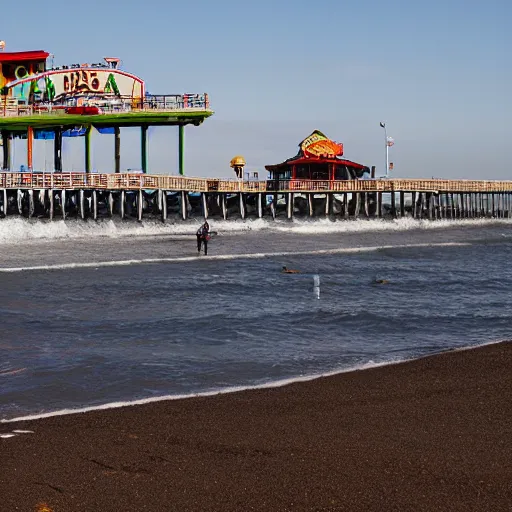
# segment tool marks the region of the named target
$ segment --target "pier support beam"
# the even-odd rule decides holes
[[[181,193],[181,211],[182,219],[185,220],[186,220],[187,216],[187,192],[183,191]]]
[[[91,142],[92,126],[89,126],[86,131],[84,139],[85,139],[85,172],[90,174],[91,170]]]
[[[54,191],[55,190],[51,189],[49,191],[49,219],[52,220],[53,220],[54,216]]]
[[[119,210],[120,218],[123,219],[125,218],[125,208],[126,194],[125,190],[121,190],[119,200]]]
[[[327,218],[329,217],[331,212],[332,198],[331,194],[327,193],[326,192],[325,211],[325,215]],[[292,207],[293,209],[293,205],[292,203]]]
[[[34,138],[33,127],[29,126],[27,129],[27,166],[30,173],[33,169],[33,142]]]
[[[356,192],[352,194],[354,195],[352,196],[353,198],[355,193],[355,203],[354,218],[358,219],[357,218],[359,217],[360,209],[361,198],[361,194],[360,192]]]
[[[21,189],[17,189],[17,202],[19,216],[23,214],[23,203],[24,193]]]
[[[396,200],[395,193],[393,190],[391,193],[391,214],[393,219],[396,219],[397,216],[396,211]]]
[[[98,191],[94,190],[92,192],[92,201],[93,219],[96,220],[97,220],[98,212],[98,207],[97,209],[98,204],[97,197],[97,192]]]
[[[377,192],[377,216],[378,218],[382,218],[382,202],[383,196],[382,192]]]
[[[7,130],[2,130],[1,134],[2,138],[3,150],[3,159],[2,170],[6,171],[10,171],[11,167],[11,141],[10,134]]]
[[[348,193],[345,192],[343,196],[344,197],[343,204],[344,204],[343,209],[343,215],[345,219],[348,219],[349,217],[349,208]]]
[[[184,174],[184,125],[179,125],[178,135],[179,157],[179,174],[183,176]]]
[[[258,216],[258,218],[262,218],[263,216],[263,194],[258,192],[257,197]]]
[[[115,173],[120,173],[120,156],[121,146],[120,131],[120,127],[116,126],[115,128],[114,126],[114,162],[115,164],[114,169]]]
[[[141,128],[141,168],[143,173],[147,173],[148,167],[148,162],[147,139],[148,126],[144,125]]]
[[[294,194],[290,192],[287,195],[287,218],[292,220],[293,216],[293,210]],[[326,201],[328,201],[328,194],[326,194]],[[327,206],[326,209],[327,211]]]
[[[206,220],[208,217],[208,213],[207,194],[203,192],[202,194],[201,192],[202,208],[203,216]]]
[[[7,216],[8,208],[7,210],[8,202],[7,193],[7,189],[4,188],[3,191],[3,212],[4,216]]]
[[[79,194],[79,204],[80,216],[83,221],[85,218],[85,193],[83,189],[80,189]]]
[[[109,191],[108,194],[108,204],[109,216],[112,217],[114,212],[114,196],[112,191]]]
[[[427,193],[425,192],[421,193],[420,194],[420,218],[422,219],[424,218],[426,213],[425,211],[428,205],[427,202]]]
[[[402,191],[400,191],[400,200],[399,198],[400,204],[400,217],[403,218],[405,217],[405,193]]]
[[[221,206],[223,218],[225,221],[227,218],[227,213],[226,198],[226,194],[224,193],[222,193],[220,197],[221,202]]]
[[[239,205],[240,215],[242,219],[245,219],[246,217],[246,210],[245,205],[244,196],[242,192],[240,192],[239,195]]]
[[[57,172],[62,172],[62,128],[59,127],[54,129],[54,170]]]
[[[308,193],[307,195],[308,203],[309,217],[313,217],[314,212],[313,203],[313,195],[312,193]]]
[[[138,192],[137,201],[137,217],[139,222],[143,221],[142,220],[143,214],[143,192],[141,188]]]
[[[167,219],[167,194],[165,190],[161,190],[159,191],[160,195],[160,201],[161,221],[165,223]]]
[[[66,194],[66,190],[62,190],[61,193],[61,206],[62,216],[63,220],[66,220],[66,199],[67,201]]]
[[[29,212],[28,216],[29,218],[33,217],[35,209],[34,200],[34,191],[35,190],[31,189],[29,191],[28,189],[29,203]]]
[[[365,217],[368,218],[369,218],[369,205],[368,194],[366,191],[363,195],[363,200]]]

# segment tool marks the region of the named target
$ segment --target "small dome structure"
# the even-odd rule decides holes
[[[230,166],[234,171],[235,172],[238,179],[242,179],[243,177],[243,171],[244,167],[246,164],[246,162],[243,156],[239,155],[237,155],[231,159]]]
[[[239,155],[238,155],[236,156],[235,156],[231,159],[230,166],[232,168],[238,167],[242,167],[246,165],[246,162],[243,156]]]

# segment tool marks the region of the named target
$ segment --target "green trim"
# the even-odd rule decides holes
[[[141,125],[141,168],[143,172],[143,173],[147,173],[147,162],[148,158],[147,143],[147,136],[148,126],[143,125],[142,127]]]
[[[121,127],[117,126],[114,129],[114,151],[115,169],[115,173],[120,173],[121,171],[120,167],[121,149],[120,128]]]
[[[91,172],[91,139],[92,127],[88,126],[85,136],[85,172],[87,173]]]
[[[14,117],[2,117],[0,107],[0,129],[12,131],[26,131],[27,127],[31,126],[35,128],[50,128],[58,126],[69,128],[79,125],[108,126],[140,126],[141,124],[150,125],[171,125],[200,124],[206,119],[212,115],[214,111],[202,111],[156,112],[139,112],[115,114],[85,115],[74,115],[60,114]]]
[[[184,174],[184,125],[179,125],[179,174],[183,176]]]

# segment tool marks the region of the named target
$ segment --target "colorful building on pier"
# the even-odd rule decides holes
[[[20,52],[0,52],[0,125],[3,147],[2,170],[11,170],[11,139],[18,137],[27,139],[27,170],[33,170],[33,139],[54,139],[54,171],[62,171],[62,137],[82,136],[85,140],[85,150],[84,172],[91,172],[91,135],[94,130],[115,135],[115,172],[120,172],[120,127],[141,127],[141,170],[147,173],[147,130],[149,126],[178,126],[179,148],[179,173],[184,175],[184,126],[189,125],[198,126],[212,114],[207,93],[151,95],[147,93],[144,79],[121,69],[120,59],[108,57],[97,63],[79,63],[57,67],[48,66],[49,53],[44,50]]]
[[[344,149],[342,143],[335,142],[327,138],[322,132],[316,130],[299,144],[299,151],[297,155],[278,164],[264,166],[269,173],[269,179],[277,181],[288,180],[309,180],[332,181],[358,179],[369,176],[370,170],[367,166],[343,158]]]

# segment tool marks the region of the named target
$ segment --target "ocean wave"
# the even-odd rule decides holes
[[[89,220],[61,220],[29,219],[14,217],[0,220],[0,244],[17,244],[34,241],[69,239],[82,239],[94,237],[104,237],[109,238],[182,235],[194,235],[198,225],[203,221],[199,218],[180,221],[163,223],[157,220],[147,220],[140,222],[133,220],[108,219],[95,221]],[[431,221],[404,218],[400,219],[345,220],[313,219],[274,220],[262,219],[210,220],[212,230],[225,234],[244,232],[270,231],[303,234],[318,234],[426,230],[433,230],[467,226],[487,226],[493,224],[512,224],[512,219],[468,219]]]
[[[434,247],[460,247],[471,246],[472,244],[468,242],[434,242],[432,243],[404,244],[345,248],[299,251],[283,251],[255,253],[227,254],[214,255],[208,256],[208,261],[219,260],[258,259],[272,257],[290,256],[311,255],[323,255],[346,254],[373,252],[385,249],[415,248]],[[181,256],[183,257],[152,258],[102,261],[82,262],[78,262],[17,267],[6,267],[0,268],[0,272],[7,273],[41,270],[61,270],[81,268],[94,268],[123,266],[158,263],[172,263],[196,261],[205,257],[200,256]]]

